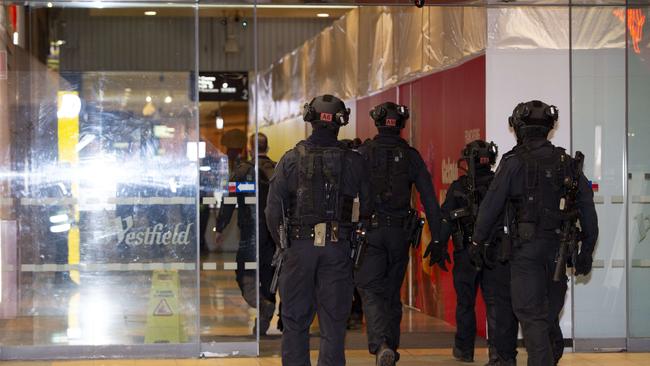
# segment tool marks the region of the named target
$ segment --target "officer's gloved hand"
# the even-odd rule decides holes
[[[430,258],[429,263],[430,267],[436,264],[444,271],[448,271],[446,263],[451,263],[450,257],[445,247],[438,241],[431,241],[428,245],[426,249],[424,255],[425,259],[428,255]]]
[[[474,264],[477,269],[481,269],[483,267],[485,263],[483,255],[483,247],[482,245],[475,242],[471,242],[473,243],[468,247],[468,253],[470,257],[471,262]]]
[[[575,275],[587,275],[591,272],[593,261],[593,257],[591,252],[587,251],[581,251],[578,255],[576,261],[574,265],[575,269]]]

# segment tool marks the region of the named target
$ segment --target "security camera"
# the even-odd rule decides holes
[[[421,8],[425,5],[425,0],[414,0],[414,3],[416,7]]]

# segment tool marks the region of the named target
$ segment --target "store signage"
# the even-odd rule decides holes
[[[248,85],[248,72],[199,72],[198,82],[199,98],[200,101],[248,101],[249,96]]]
[[[7,55],[7,51],[3,50],[4,51],[0,51],[0,80],[6,80],[8,77],[8,68]]]

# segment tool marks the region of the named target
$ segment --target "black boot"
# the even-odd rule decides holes
[[[380,347],[376,355],[376,366],[394,366],[396,361],[396,354],[394,350],[393,350],[384,343]]]

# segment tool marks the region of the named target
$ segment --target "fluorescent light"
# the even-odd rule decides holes
[[[146,11],[143,13],[147,16],[153,16],[157,15],[157,12],[155,11]]]
[[[50,232],[55,233],[60,233],[69,231],[71,229],[71,225],[69,223],[65,223],[67,224],[55,225],[50,227]]]
[[[18,32],[14,32],[13,35],[13,44],[15,45],[19,45],[19,34]]]
[[[70,219],[69,218],[67,214],[57,214],[59,215],[54,215],[49,217],[50,222],[54,224],[58,224],[66,222]]]
[[[172,102],[172,97],[168,95],[168,96],[165,97],[164,102],[164,103],[169,104]]]
[[[204,172],[211,171],[211,167],[209,166],[201,166],[200,165],[199,170]]]
[[[323,18],[326,18],[330,16],[328,13],[319,13],[318,12],[317,17]]]
[[[221,116],[217,116],[216,119],[216,128],[220,130],[223,129],[224,125],[224,120]]]

